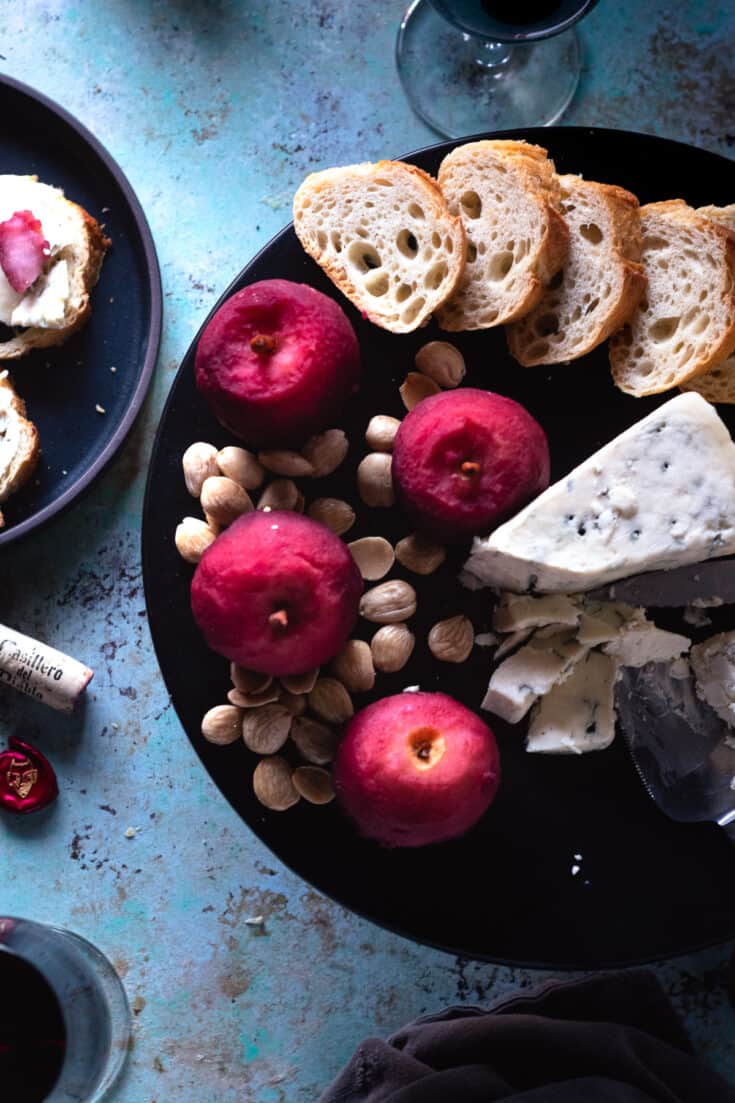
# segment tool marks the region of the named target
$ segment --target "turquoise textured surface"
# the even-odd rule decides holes
[[[0,694],[0,732],[35,740],[57,766],[62,794],[54,808],[34,818],[0,818],[0,910],[73,928],[106,951],[126,984],[135,1018],[135,1042],[124,1078],[112,1097],[120,1103],[240,1103],[305,1103],[314,1099],[365,1034],[386,1034],[416,1015],[455,1001],[485,1003],[546,978],[547,974],[467,962],[409,943],[343,911],[280,866],[222,800],[195,758],[164,692],[146,625],[140,570],[139,523],[147,461],[160,412],[178,362],[214,300],[248,259],[288,220],[293,191],[307,171],[328,165],[400,154],[435,140],[403,99],[392,56],[403,5],[395,0],[254,0],[247,2],[172,0],[28,0],[0,11],[0,69],[55,98],[90,128],[121,164],[146,210],[158,249],[164,285],[164,338],[154,384],[135,430],[111,468],[72,512],[0,557],[0,619],[77,656],[97,670],[85,709],[67,718],[5,691]],[[729,3],[603,0],[580,27],[587,65],[566,123],[634,128],[682,140],[731,156],[735,142],[735,19]],[[735,1026],[723,987],[728,946],[655,966],[703,1055],[735,1082]],[[263,915],[265,927],[245,924]]]

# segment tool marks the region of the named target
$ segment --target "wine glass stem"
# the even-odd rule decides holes
[[[475,58],[477,65],[486,70],[493,69],[507,64],[513,51],[513,47],[507,43],[492,41],[465,35],[466,40],[473,43],[475,47]]]

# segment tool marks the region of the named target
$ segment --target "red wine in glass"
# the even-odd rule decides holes
[[[0,949],[0,1098],[17,1103],[40,1103],[48,1098],[61,1073],[66,1051],[66,1029],[60,1005],[52,989],[38,970],[21,958]]]
[[[582,68],[581,49],[574,25],[596,6],[597,0],[434,0],[413,0],[399,29],[396,51],[397,69],[407,96],[418,115],[439,133],[457,138],[489,131],[548,125],[560,119],[574,95]]]
[[[0,916],[0,1102],[22,1103],[101,1103],[124,1065],[130,1037],[130,1013],[121,983],[108,960],[91,944],[74,933],[20,918]]]
[[[523,3],[516,0],[430,0],[438,12],[468,33],[502,41],[527,41],[560,33],[572,26],[596,4],[598,0],[529,0]]]

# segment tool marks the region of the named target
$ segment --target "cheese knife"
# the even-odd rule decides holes
[[[731,841],[735,840],[735,733],[696,693],[694,677],[691,671],[683,677],[672,675],[672,665],[668,663],[652,663],[640,668],[623,668],[616,689],[616,703],[619,726],[640,776],[649,794],[661,810],[672,819],[687,822],[712,821],[724,829]]]
[[[629,577],[596,589],[584,595],[595,600],[623,602],[638,606],[651,607],[682,607],[695,602],[717,605],[735,603],[735,558],[709,560],[672,569],[649,572]]]

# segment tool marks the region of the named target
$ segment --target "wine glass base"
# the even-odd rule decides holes
[[[495,43],[467,34],[440,16],[428,0],[413,0],[400,26],[396,47],[396,62],[403,88],[414,110],[435,131],[450,138],[488,131],[551,125],[560,118],[573,98],[581,71],[581,48],[574,28],[538,42],[517,44]]]

